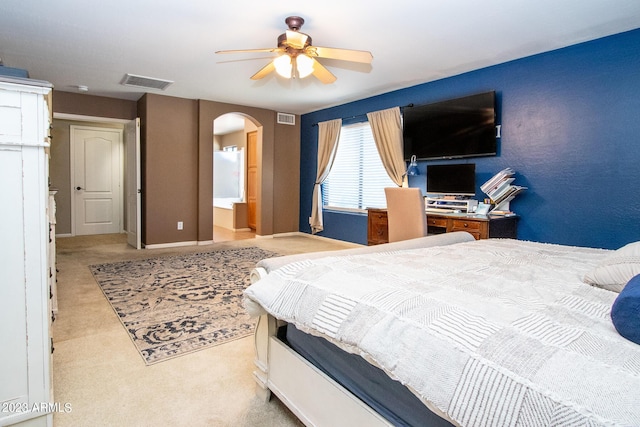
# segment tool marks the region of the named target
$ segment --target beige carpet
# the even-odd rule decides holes
[[[255,384],[252,378],[254,350],[252,337],[247,337],[150,366],[146,366],[89,271],[88,265],[231,248],[255,246],[283,254],[348,248],[354,245],[302,236],[250,239],[241,241],[218,243],[209,246],[146,250],[137,251],[127,246],[123,235],[58,238],[58,290],[59,314],[53,326],[54,345],[53,364],[54,401],[70,407],[70,411],[54,414],[54,426],[301,426],[300,422],[276,399],[264,403],[255,397]]]

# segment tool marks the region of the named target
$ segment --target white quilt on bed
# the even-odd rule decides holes
[[[434,405],[456,424],[468,426],[640,425],[640,346],[626,340],[617,334],[610,320],[610,307],[617,294],[584,284],[580,278],[610,252],[602,250],[498,239],[398,252],[342,257],[330,257],[292,263],[275,271],[246,290],[246,295],[276,317],[294,324],[303,331],[324,336],[348,351],[361,355],[410,388],[430,406]]]

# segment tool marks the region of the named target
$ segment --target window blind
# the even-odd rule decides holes
[[[327,208],[332,208],[354,210],[362,210],[375,207],[380,208],[386,207],[384,188],[396,186],[384,169],[376,147],[368,121],[344,126],[343,125],[334,164],[322,187],[323,205]]]

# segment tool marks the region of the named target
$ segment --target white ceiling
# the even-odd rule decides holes
[[[141,89],[120,85],[125,73],[175,81],[164,91],[154,91],[169,96],[220,101],[300,114],[360,99],[620,32],[640,28],[640,0],[399,0],[384,2],[357,0],[294,1],[217,0],[114,0],[99,2],[82,0],[3,0],[0,4],[0,56],[5,66],[27,69],[32,78],[50,81],[58,91],[76,91],[79,85],[89,86],[89,94],[133,100],[141,98]],[[251,76],[268,62],[269,54],[215,55],[217,50],[276,47],[277,36],[286,30],[285,17],[294,15],[301,16],[306,22],[301,30],[312,37],[314,45],[371,51],[374,57],[371,67],[335,60],[320,60],[338,78],[334,84],[324,85],[312,77],[300,80],[286,80],[273,74],[259,81],[250,80]]]
[[[214,121],[214,135],[222,135],[246,129],[245,128],[245,118],[239,114],[230,113],[217,117]]]

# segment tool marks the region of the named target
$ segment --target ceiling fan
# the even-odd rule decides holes
[[[274,70],[284,78],[303,78],[312,74],[324,84],[333,83],[337,78],[315,58],[325,58],[370,64],[373,58],[372,54],[368,51],[352,50],[313,46],[311,37],[299,31],[304,23],[304,19],[296,16],[291,16],[284,19],[289,29],[278,37],[278,48],[272,48],[216,51],[218,53],[272,52],[280,55],[252,76],[251,79],[256,80],[261,79]]]

